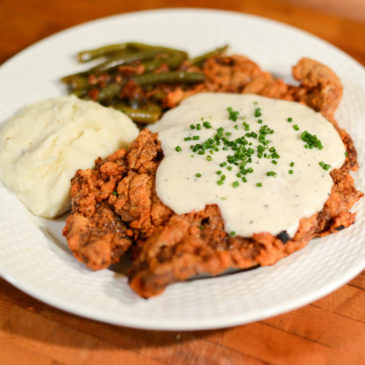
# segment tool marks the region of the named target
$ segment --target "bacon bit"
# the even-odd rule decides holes
[[[131,77],[134,75],[141,74],[145,72],[145,68],[143,65],[139,64],[139,65],[132,66],[128,65],[124,66],[120,66],[118,69],[118,74],[119,74],[125,77]]]
[[[125,85],[120,95],[121,98],[133,99],[140,98],[144,95],[142,88],[132,80],[129,80]]]
[[[99,93],[100,92],[97,88],[93,88],[88,91],[88,95],[91,100],[96,101],[98,99]]]

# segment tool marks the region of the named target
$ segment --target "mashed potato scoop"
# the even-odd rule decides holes
[[[2,127],[0,133],[0,178],[17,196],[33,214],[49,218],[53,218],[62,214],[70,209],[70,181],[78,169],[93,168],[95,159],[100,156],[105,157],[121,147],[127,148],[129,143],[137,137],[138,129],[131,119],[121,112],[102,106],[96,102],[81,100],[74,96],[66,96],[38,102],[24,108]]]

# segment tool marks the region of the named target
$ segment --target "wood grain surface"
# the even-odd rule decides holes
[[[349,283],[326,297],[303,308],[266,320],[233,328],[210,331],[184,332],[144,331],[103,324],[71,315],[42,303],[21,292],[0,278],[0,365],[42,364],[139,364],[148,365],[171,364],[305,364],[365,364],[365,271]],[[63,29],[86,21],[114,14],[147,9],[173,7],[204,7],[239,11],[275,19],[303,29],[324,39],[345,51],[364,65],[365,61],[365,24],[351,20],[351,11],[346,11],[346,19],[338,15],[331,15],[331,1],[327,0],[329,13],[321,12],[297,5],[298,1],[258,0],[210,0],[142,0],[138,1],[108,0],[75,0],[69,1],[47,0],[0,0],[0,63],[34,42]]]

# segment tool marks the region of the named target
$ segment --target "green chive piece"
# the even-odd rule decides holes
[[[211,161],[212,161],[212,159],[211,155],[207,155],[206,158],[206,160]]]
[[[238,115],[239,115],[239,111],[234,111],[232,107],[230,106],[231,107],[227,107],[228,115],[229,113],[228,119],[233,121],[237,121]]]
[[[268,176],[276,176],[276,172],[272,171],[269,171],[265,174]]]
[[[293,167],[295,163],[293,161],[291,162],[290,163],[290,167]]]
[[[176,146],[175,149],[177,152],[181,152],[182,150],[181,146]]]
[[[291,169],[288,171],[289,174],[293,174],[294,171]]]
[[[320,160],[319,165],[326,171],[328,171],[331,167],[331,165],[329,164],[324,163],[326,162],[321,161]]]
[[[257,188],[258,187],[262,187],[262,183],[260,182],[258,183],[256,183]]]
[[[294,124],[293,127],[294,130],[298,131],[300,129],[298,125],[296,124]]]
[[[288,117],[287,120],[287,122],[291,123],[293,120],[293,118],[292,117]]]
[[[311,149],[316,148],[320,150],[324,149],[323,148],[323,146],[321,142],[316,135],[311,134],[307,131],[304,131],[301,135],[301,137],[300,137],[302,141],[306,142],[305,146],[303,147]]]
[[[194,175],[198,178],[199,178],[203,175],[201,173],[197,173]]]
[[[236,232],[235,231],[231,231],[230,234],[232,237],[236,235]]]
[[[235,188],[239,186],[239,182],[238,181],[234,181],[232,184],[232,187]]]

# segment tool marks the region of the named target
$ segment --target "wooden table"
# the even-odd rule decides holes
[[[349,283],[330,295],[301,309],[267,320],[223,330],[177,333],[179,332],[143,331],[108,325],[80,318],[55,309],[24,294],[0,278],[0,364],[54,364],[142,364],[147,365],[170,364],[261,364],[265,363],[288,364],[365,364],[365,271]],[[214,1],[204,0],[141,0],[137,2],[114,0],[75,0],[71,1],[43,0],[0,0],[0,64],[25,47],[45,37],[70,26],[86,21],[113,14],[145,9],[169,7],[206,7],[233,10],[255,14],[278,20],[299,27],[319,36],[347,52],[361,63],[365,65],[365,24],[303,8],[276,0]]]

